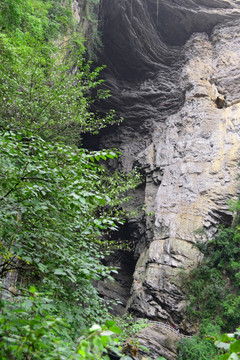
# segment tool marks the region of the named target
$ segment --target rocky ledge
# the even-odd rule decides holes
[[[135,207],[145,204],[146,212],[153,214],[140,220],[145,227],[145,233],[139,239],[134,257],[138,259],[134,272],[132,288],[127,308],[140,316],[168,323],[189,333],[193,332],[196,328],[185,320],[185,299],[181,289],[179,274],[182,269],[191,269],[201,261],[201,255],[193,246],[199,236],[194,231],[203,227],[210,236],[215,233],[219,223],[231,224],[232,216],[228,209],[228,201],[239,194],[239,186],[237,178],[239,171],[238,166],[240,150],[240,1],[230,0],[103,0],[101,10],[101,27],[103,34],[104,50],[100,61],[108,65],[106,73],[106,87],[110,89],[113,95],[103,108],[115,107],[119,115],[125,118],[124,124],[108,129],[97,138],[92,139],[92,145],[97,142],[100,147],[117,147],[123,153],[117,165],[127,171],[136,166],[140,167],[145,177],[145,185],[136,192]]]

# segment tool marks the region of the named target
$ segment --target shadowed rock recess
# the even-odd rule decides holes
[[[113,108],[126,120],[120,125],[103,131],[98,138],[88,138],[89,147],[116,147],[123,153],[117,166],[127,171],[138,165],[146,178],[145,185],[136,191],[135,207],[144,203],[147,211],[155,214],[140,218],[145,230],[137,240],[135,256],[137,262],[133,276],[133,282],[127,308],[140,316],[168,323],[186,332],[194,332],[194,326],[186,322],[184,314],[185,302],[179,285],[178,274],[182,268],[192,269],[201,258],[192,245],[198,237],[194,231],[204,226],[210,234],[214,234],[218,223],[231,223],[232,217],[228,210],[228,200],[237,196],[239,186],[237,181],[240,143],[240,1],[232,0],[101,0],[100,21],[104,47],[100,62],[106,64],[106,87],[111,90],[112,96],[104,105],[105,109]],[[167,358],[173,357],[164,353]]]

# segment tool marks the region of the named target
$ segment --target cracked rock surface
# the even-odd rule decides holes
[[[123,154],[117,165],[127,171],[135,165],[141,166],[146,178],[146,184],[142,191],[147,212],[154,212],[145,221],[146,233],[137,246],[136,256],[138,260],[134,274],[131,296],[128,302],[128,308],[144,316],[154,319],[165,320],[191,332],[191,326],[185,322],[184,315],[185,300],[179,287],[178,274],[182,267],[189,269],[195,266],[202,256],[192,246],[198,236],[193,232],[204,225],[210,235],[214,233],[219,222],[230,223],[232,219],[227,203],[229,199],[237,195],[238,189],[237,177],[239,156],[240,124],[240,1],[214,0],[210,2],[205,0],[171,0],[137,0],[128,1],[103,0],[102,5],[102,26],[104,45],[102,59],[108,66],[106,74],[106,85],[114,95],[104,107],[114,107],[125,119],[124,123],[102,133],[98,140],[101,146],[117,147]]]
[[[194,231],[204,226],[210,236],[215,233],[219,223],[231,224],[232,216],[228,209],[228,201],[239,194],[239,186],[237,178],[239,173],[240,141],[240,0],[103,0],[101,6],[101,25],[104,47],[100,62],[108,65],[105,75],[107,88],[111,90],[112,96],[104,105],[105,109],[114,107],[125,120],[122,124],[103,131],[98,138],[92,139],[92,147],[117,147],[123,154],[115,166],[128,171],[137,165],[141,168],[146,180],[144,187],[138,190],[134,206],[137,207],[144,200],[146,211],[155,214],[144,218],[145,234],[137,243],[135,256],[138,260],[133,277],[133,283],[127,307],[141,316],[169,323],[174,326],[190,333],[194,331],[194,327],[186,321],[184,312],[186,304],[181,288],[178,275],[182,268],[191,269],[201,260],[201,256],[193,246],[199,236]]]
[[[215,233],[217,223],[230,224],[232,219],[228,209],[228,201],[238,193],[238,184],[237,180],[240,144],[240,123],[239,84],[237,80],[237,74],[240,68],[240,28],[238,22],[216,27],[210,38],[204,33],[192,35],[184,48],[186,62],[182,69],[180,83],[185,93],[185,100],[183,105],[176,113],[169,115],[164,123],[156,124],[153,131],[152,143],[138,155],[139,163],[144,166],[147,178],[145,193],[145,201],[149,211],[155,211],[152,242],[142,253],[136,267],[129,307],[151,318],[160,318],[179,325],[186,330],[192,331],[185,322],[183,311],[185,303],[179,287],[178,274],[182,267],[189,269],[196,265],[201,258],[192,245],[198,239],[194,231],[203,227],[211,234]],[[238,40],[229,41],[229,34],[237,34]],[[223,104],[219,105],[217,99],[224,93]],[[153,182],[158,173],[159,185]]]

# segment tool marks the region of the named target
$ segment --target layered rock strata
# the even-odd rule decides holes
[[[155,217],[152,242],[141,255],[136,268],[129,307],[149,317],[165,319],[186,329],[182,312],[185,305],[177,280],[179,271],[182,267],[191,269],[201,259],[193,244],[198,236],[193,232],[202,227],[211,235],[215,231],[218,223],[230,224],[232,219],[228,207],[228,201],[238,193],[238,168],[240,144],[240,113],[239,78],[240,30],[239,23],[216,27],[210,39],[206,34],[194,34],[185,46],[186,63],[182,70],[181,85],[185,92],[185,103],[179,111],[168,117],[164,125],[156,126],[154,131],[152,144],[137,156],[144,167],[148,164],[146,172],[149,179],[145,192],[145,201],[148,206],[148,211],[154,211]],[[161,181],[157,188],[149,178],[157,173]],[[229,35],[236,34],[235,40],[229,41]]]
[[[200,1],[139,0],[125,1],[104,0],[102,3],[104,52],[102,59],[108,66],[106,77],[106,85],[112,92],[113,96],[104,107],[114,106],[119,114],[125,117],[125,122],[121,126],[105,131],[98,139],[100,146],[118,147],[123,154],[118,165],[127,171],[137,165],[142,169],[146,179],[145,187],[138,192],[138,200],[144,197],[146,212],[154,214],[145,218],[146,232],[137,245],[136,256],[138,260],[134,274],[131,296],[128,302],[128,309],[133,310],[142,316],[165,321],[190,332],[194,330],[185,320],[184,315],[185,303],[178,277],[181,268],[192,269],[202,257],[193,246],[198,236],[193,232],[203,226],[210,235],[214,233],[219,223],[231,223],[232,216],[228,209],[228,200],[238,194],[238,173],[240,125],[240,28],[238,19],[240,15],[240,2],[228,0]],[[140,205],[137,200],[135,206]]]

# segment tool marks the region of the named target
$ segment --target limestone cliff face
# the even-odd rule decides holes
[[[126,119],[122,125],[102,133],[98,140],[100,146],[118,147],[123,154],[118,165],[127,171],[137,164],[145,174],[146,182],[145,188],[137,191],[136,205],[144,199],[148,211],[155,214],[144,219],[146,233],[140,237],[136,248],[137,263],[128,308],[150,318],[169,322],[191,332],[190,325],[185,323],[184,316],[185,301],[180,288],[177,275],[182,267],[189,269],[195,266],[200,259],[200,255],[192,246],[198,236],[193,232],[203,226],[211,234],[215,232],[217,223],[230,223],[232,218],[227,205],[228,200],[237,195],[239,188],[237,179],[240,154],[240,1],[232,0],[102,0],[101,9],[101,19],[104,47],[101,61],[107,64],[106,85],[114,95],[104,107],[113,107]]]
[[[216,27],[210,38],[205,34],[194,34],[184,47],[186,61],[183,67],[180,82],[182,88],[185,92],[185,102],[181,109],[167,118],[164,124],[156,125],[153,134],[153,143],[139,155],[139,162],[145,166],[148,180],[145,192],[145,199],[149,209],[155,212],[152,241],[141,255],[135,272],[131,298],[129,302],[130,307],[150,317],[165,319],[186,328],[183,315],[184,301],[179,290],[177,277],[180,267],[191,268],[200,260],[199,255],[192,246],[198,236],[193,232],[203,226],[210,234],[215,231],[217,223],[231,223],[231,216],[228,210],[228,200],[234,197],[240,189],[237,181],[240,144],[240,98],[238,77],[240,69],[240,30],[239,23]],[[161,180],[158,186],[153,183],[157,172]],[[236,34],[236,38],[232,39],[232,34]]]

